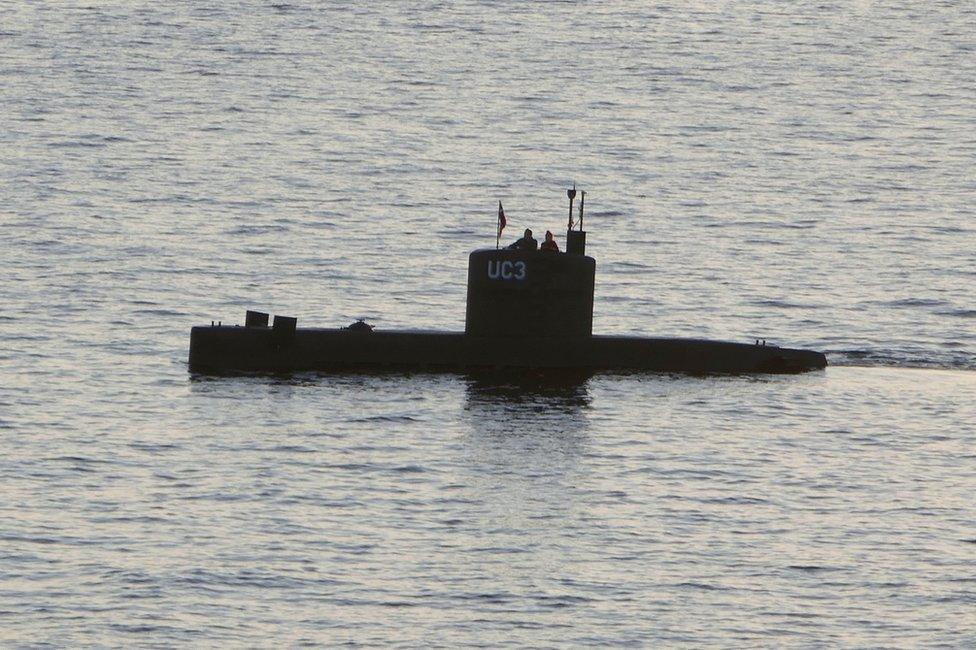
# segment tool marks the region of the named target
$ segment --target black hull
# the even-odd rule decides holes
[[[201,373],[253,372],[266,373],[363,370],[460,371],[495,369],[671,372],[697,374],[792,373],[821,369],[827,366],[825,355],[818,352],[767,346],[701,340],[610,336],[591,336],[571,338],[486,338],[451,332],[403,331],[356,332],[344,329],[299,329],[288,334],[261,327],[204,326],[192,328],[189,359],[190,371]]]

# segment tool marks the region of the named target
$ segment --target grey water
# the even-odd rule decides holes
[[[3,3],[0,18],[0,645],[9,646],[852,646],[976,646],[976,9],[972,2],[598,2],[156,3]],[[299,325],[340,326],[362,316],[380,328],[463,329],[467,252],[494,243],[496,201],[505,203],[510,241],[526,227],[564,237],[567,186],[587,190],[588,252],[598,260],[594,331],[776,343],[826,351],[831,365],[825,372],[779,377],[596,376],[573,385],[511,385],[455,375],[190,377],[186,364],[189,327],[215,320],[239,324],[248,307],[299,317]]]

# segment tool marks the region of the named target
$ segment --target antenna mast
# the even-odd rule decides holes
[[[573,205],[576,194],[575,183],[574,181],[573,188],[567,191],[567,195],[569,199],[569,213],[568,230],[571,230],[573,226]]]
[[[581,190],[580,194],[581,196],[581,200],[579,208],[579,230],[582,231],[583,229],[583,220],[584,208],[585,196],[586,192]]]

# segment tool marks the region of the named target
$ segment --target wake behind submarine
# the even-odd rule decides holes
[[[497,248],[476,250],[469,254],[465,331],[377,330],[361,321],[345,328],[297,328],[297,318],[276,315],[270,327],[268,314],[248,310],[244,326],[197,326],[190,329],[189,370],[194,373],[283,373],[301,371],[333,372],[383,370],[433,371],[564,371],[672,372],[698,374],[793,373],[826,368],[826,356],[819,352],[762,345],[687,339],[602,335],[592,334],[595,260],[585,254],[586,233],[583,229],[583,191],[580,202],[578,222],[573,220],[574,189],[568,191],[570,206],[565,252]],[[504,226],[504,214],[499,203],[499,237]]]

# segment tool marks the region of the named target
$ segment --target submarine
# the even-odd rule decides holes
[[[584,192],[580,199],[578,222],[572,218],[576,188],[569,190],[569,217],[565,252],[501,248],[476,249],[468,255],[465,331],[381,330],[361,321],[339,328],[299,328],[295,317],[275,315],[269,326],[269,313],[247,310],[244,326],[215,324],[191,327],[188,366],[195,374],[380,371],[477,372],[557,371],[590,372],[641,372],[707,374],[796,373],[826,368],[828,360],[821,352],[754,343],[739,343],[696,339],[606,335],[592,333],[596,262],[585,254],[586,233],[583,229]],[[499,217],[505,219],[500,204]]]

